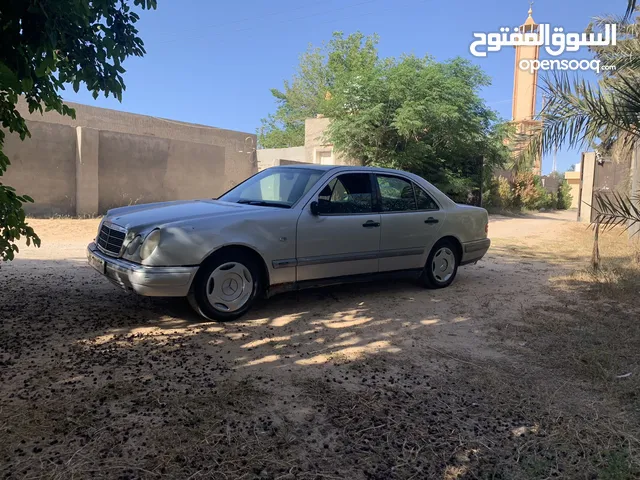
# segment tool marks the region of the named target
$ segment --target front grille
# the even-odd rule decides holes
[[[112,224],[102,224],[97,239],[97,244],[103,252],[113,256],[119,256],[126,234],[125,230]]]

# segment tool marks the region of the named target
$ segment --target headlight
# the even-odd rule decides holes
[[[159,243],[160,239],[160,230],[156,229],[149,233],[142,244],[140,251],[140,256],[143,260],[150,256],[155,250]]]
[[[127,254],[130,255],[134,255],[140,246],[141,242],[142,244],[142,239],[140,235],[136,235],[133,239],[129,244],[127,248]]]

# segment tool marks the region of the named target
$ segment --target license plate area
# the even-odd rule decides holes
[[[91,253],[88,258],[88,263],[95,269],[102,274],[106,274],[106,265],[105,261],[100,258],[95,256]]]

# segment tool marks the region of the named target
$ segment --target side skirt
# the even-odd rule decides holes
[[[403,270],[375,273],[326,278],[279,284],[271,286],[266,293],[266,299],[275,295],[286,292],[306,289],[317,288],[350,283],[358,283],[389,280],[417,280],[424,269],[411,269],[409,270]]]

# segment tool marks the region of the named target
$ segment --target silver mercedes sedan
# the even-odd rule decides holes
[[[216,199],[177,201],[129,206],[109,210],[101,222],[95,241],[87,246],[88,263],[115,284],[142,295],[187,297],[198,313],[209,319],[224,321],[236,319],[246,313],[260,296],[268,297],[284,291],[385,277],[409,276],[430,288],[444,288],[453,282],[459,266],[476,262],[484,256],[490,246],[487,210],[457,204],[421,177],[402,171],[378,168],[337,166],[302,165],[270,168],[253,176]]]

